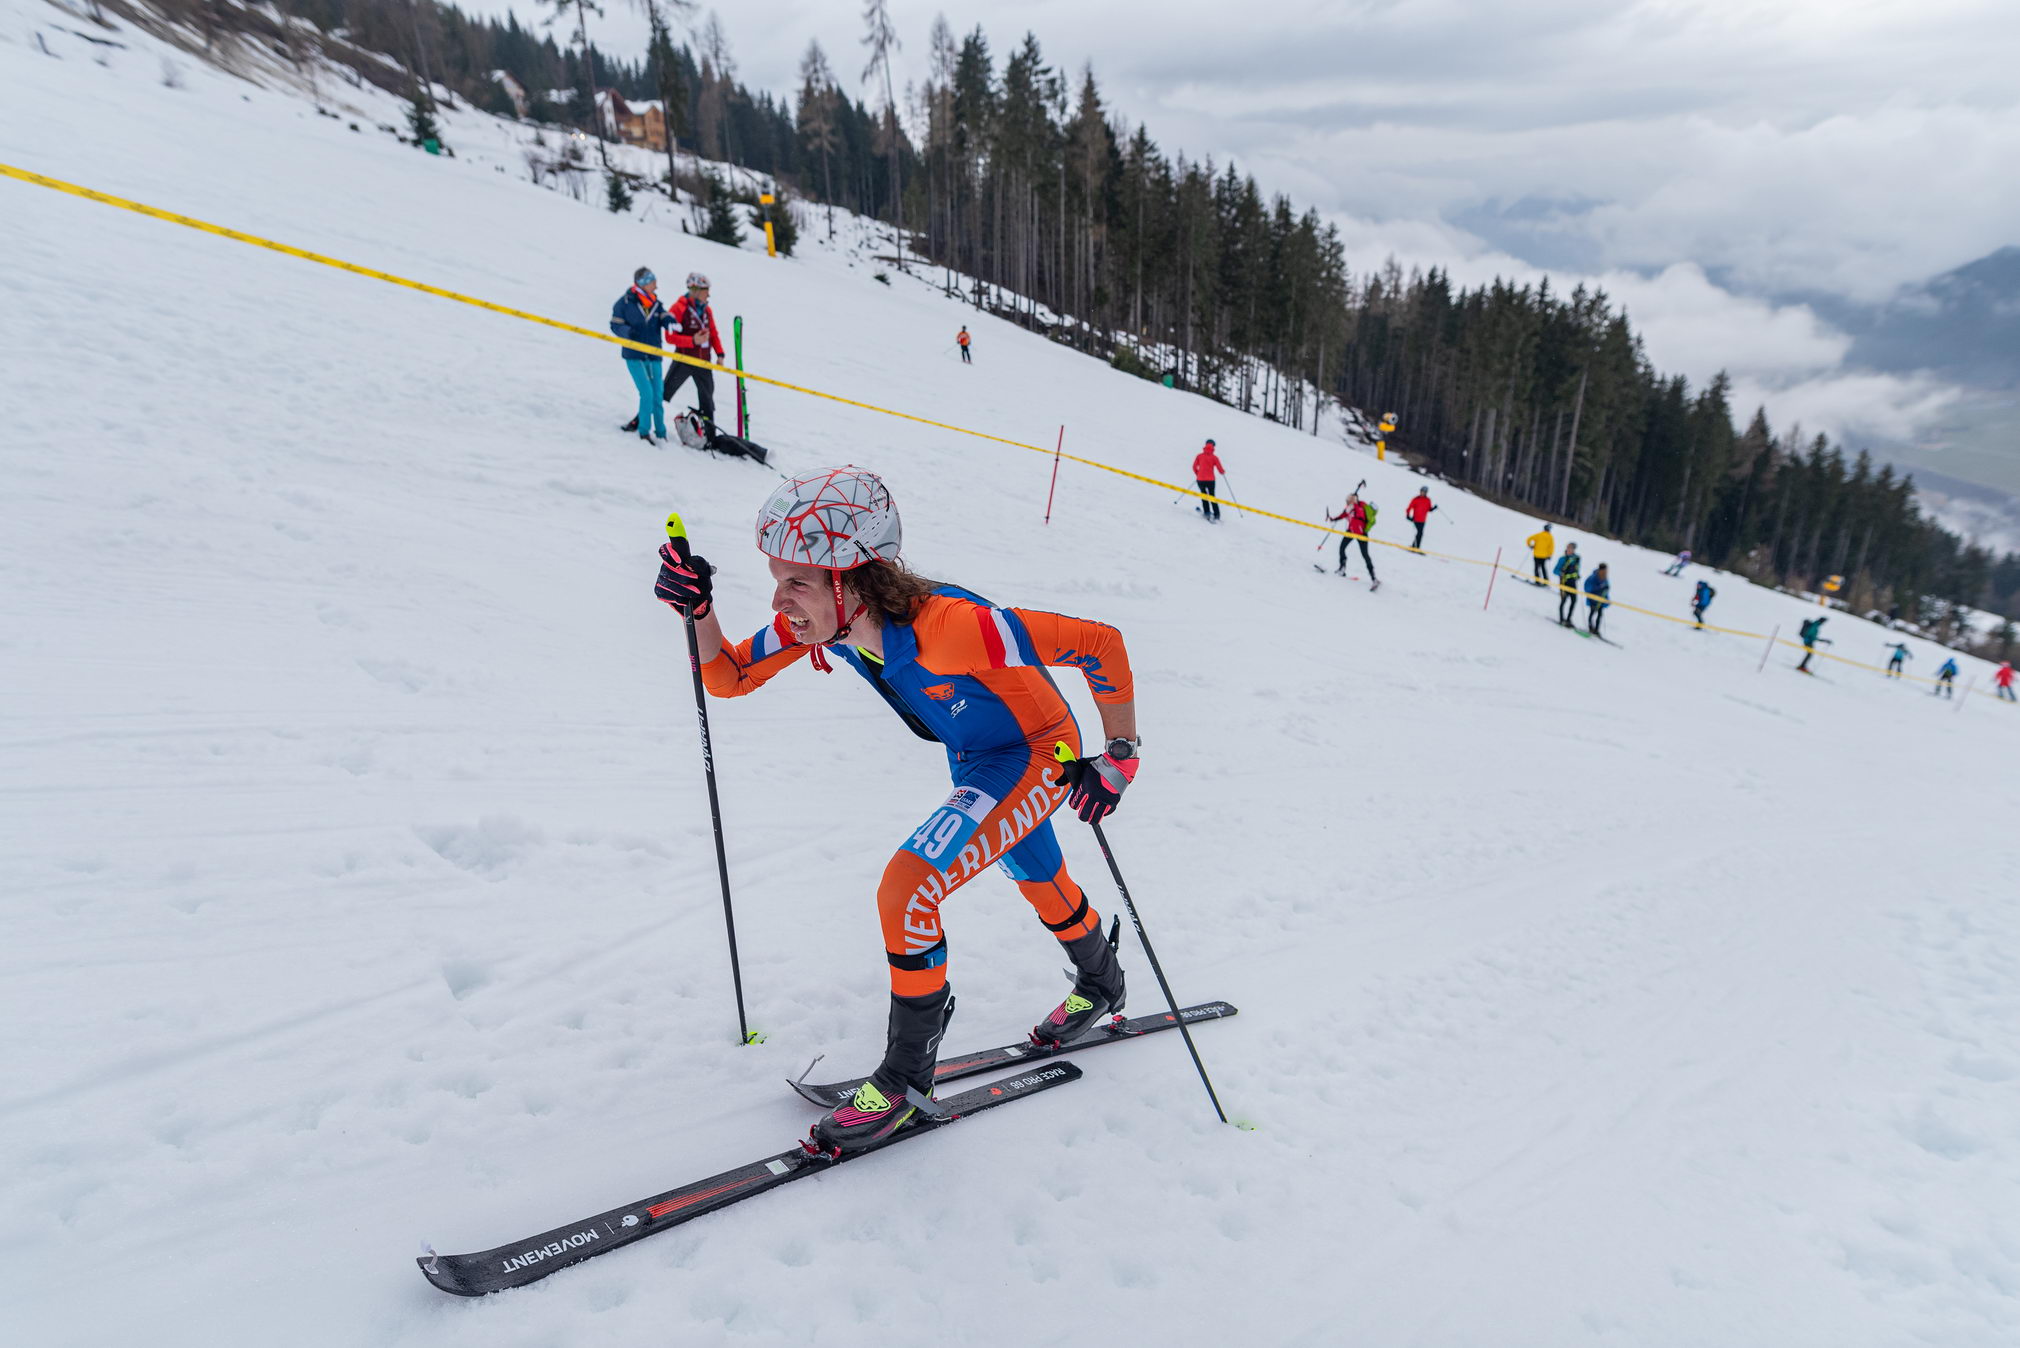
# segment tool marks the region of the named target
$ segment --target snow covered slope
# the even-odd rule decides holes
[[[916,566],[996,598],[1114,621],[1138,667],[1146,768],[1109,833],[1180,995],[1241,1006],[1198,1043],[1243,1131],[1217,1126],[1176,1042],[1092,1054],[1084,1081],[481,1303],[443,1298],[412,1267],[421,1244],[478,1249],[780,1148],[811,1121],[780,1081],[822,1052],[839,1074],[880,1050],[885,979],[871,896],[885,858],[945,792],[943,765],[850,676],[797,670],[756,698],[713,706],[751,1014],[770,1042],[737,1047],[680,627],[648,592],[664,513],[684,511],[733,628],[756,629],[769,591],[748,532],[771,472],[618,437],[630,390],[612,349],[17,183],[0,181],[0,687],[0,1017],[0,1303],[13,1340],[41,1345],[468,1345],[882,1341],[1499,1345],[2010,1344],[2019,1332],[2019,869],[2012,827],[2020,715],[1839,669],[1803,680],[1758,645],[1616,613],[1611,648],[1551,626],[1552,598],[1469,567],[1380,550],[1381,592],[1313,571],[1315,535],[1248,518],[1209,527],[1167,493],[1068,464],[1049,528],[1043,457],[761,388],[755,428],[788,470],[851,459],[888,475]],[[1393,538],[1415,479],[1364,455],[1122,376],[909,285],[877,286],[843,254],[775,262],[590,209],[523,181],[502,130],[451,117],[451,162],[197,68],[169,89],[147,40],[97,53],[48,29],[76,22],[31,0],[0,1],[0,160],[593,327],[637,264],[711,272],[720,309],[752,324],[754,368],[930,416],[1070,449],[1174,480],[1212,434],[1244,500],[1314,516],[1365,474]],[[1006,882],[986,877],[948,906],[961,1048],[1014,1037],[1059,996],[1058,954]],[[1431,544],[1480,557],[1531,532],[1516,514],[1442,491]],[[1625,601],[1681,611],[1687,589],[1648,554],[1586,539]],[[1713,617],[1763,631],[1809,610],[1726,578]],[[1069,822],[1068,859],[1099,905],[1112,898],[1098,854]],[[1834,619],[1841,653],[1877,655],[1878,631]],[[962,321],[978,336],[972,369],[949,346]],[[1155,988],[1132,946],[1137,1010]]]

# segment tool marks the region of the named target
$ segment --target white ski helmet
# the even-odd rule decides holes
[[[877,560],[896,561],[901,551],[901,523],[888,489],[877,475],[850,465],[809,473],[782,483],[766,500],[756,520],[757,546],[767,555],[789,563],[817,566],[839,572],[851,570]]]
[[[685,283],[689,289],[711,289],[708,276],[700,271],[689,272]]]

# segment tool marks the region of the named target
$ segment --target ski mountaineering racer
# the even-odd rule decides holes
[[[1193,472],[1198,489],[1206,499],[1201,501],[1197,507],[1205,518],[1218,523],[1221,517],[1219,508],[1215,500],[1217,476],[1225,473],[1225,469],[1218,457],[1214,439],[1207,439],[1193,462]]]
[[[704,683],[718,698],[750,694],[804,656],[827,673],[831,654],[863,677],[917,736],[944,744],[955,787],[887,862],[876,896],[892,986],[884,1060],[851,1098],[814,1126],[809,1144],[833,1156],[856,1150],[891,1134],[915,1115],[918,1096],[930,1097],[941,1039],[953,1010],[940,908],[954,889],[998,863],[1063,947],[1076,972],[1072,991],[1031,1032],[1040,1045],[1071,1041],[1123,1007],[1126,981],[1100,915],[1068,874],[1049,818],[1062,802],[1092,823],[1111,813],[1138,769],[1138,746],[1131,670],[1122,636],[1106,624],[1040,611],[999,607],[963,588],[923,578],[900,562],[900,519],[884,483],[871,472],[844,466],[781,483],[757,515],[756,536],[775,583],[772,623],[744,642],[727,645],[713,607],[711,567],[665,547],[655,596],[695,619]],[[1099,755],[1081,758],[1078,725],[1046,666],[1079,668],[1098,706],[1107,747]]]
[[[1545,523],[1538,532],[1525,539],[1525,543],[1531,550],[1534,567],[1533,583],[1539,586],[1547,586],[1549,582],[1546,567],[1555,550],[1555,541],[1551,524]]]
[[[1339,545],[1339,557],[1335,575],[1345,575],[1350,545],[1358,542],[1370,583],[1370,593],[1379,588],[1380,583],[1376,576],[1367,539],[1368,530],[1372,527],[1372,507],[1356,492],[1350,493],[1339,515],[1327,513],[1326,518],[1328,523],[1343,523],[1344,528]]]
[[[1422,487],[1416,497],[1412,498],[1405,509],[1405,518],[1415,526],[1415,534],[1412,545],[1412,549],[1421,550],[1425,526],[1428,519],[1428,515],[1439,508],[1429,500],[1428,487]]]
[[[1575,541],[1566,543],[1565,551],[1552,569],[1560,591],[1558,618],[1559,625],[1575,629],[1574,617],[1579,589],[1582,563]]]

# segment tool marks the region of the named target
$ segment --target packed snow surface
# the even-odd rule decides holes
[[[872,894],[885,859],[945,793],[945,765],[851,675],[798,667],[753,698],[711,705],[750,1014],[769,1042],[738,1046],[682,629],[649,592],[664,514],[683,511],[734,632],[762,624],[770,591],[750,531],[770,470],[618,436],[632,394],[615,349],[23,184],[0,181],[0,403],[7,512],[0,538],[0,1021],[0,1339],[45,1346],[752,1344],[2008,1345],[2020,1338],[2020,874],[2013,834],[2020,714],[1838,666],[1798,677],[1789,654],[1616,611],[1607,646],[1552,626],[1553,597],[1474,567],[1378,549],[1381,590],[1313,570],[1320,535],[1249,517],[1210,526],[1169,493],[1068,463],[1048,527],[1043,457],[760,386],[753,428],[787,471],[851,460],[887,475],[915,565],[994,599],[1116,623],[1137,669],[1145,764],[1109,834],[1179,996],[1241,1007],[1197,1039],[1239,1129],[1219,1126],[1175,1036],[1089,1054],[1082,1081],[481,1302],[444,1297],[415,1271],[420,1245],[477,1250],[782,1149],[812,1121],[781,1081],[819,1053],[839,1076],[880,1052],[886,982]],[[1241,499],[1313,518],[1365,475],[1391,540],[1419,480],[1398,465],[1119,374],[874,267],[848,240],[785,262],[690,240],[669,214],[622,220],[526,181],[512,127],[451,113],[449,161],[374,130],[398,105],[351,89],[344,117],[183,62],[172,89],[147,38],[104,49],[64,35],[82,22],[32,0],[0,1],[0,160],[594,328],[637,265],[711,272],[720,313],[746,318],[753,369],[927,416],[1072,450],[1169,481],[1213,435]],[[1005,879],[985,876],[948,904],[958,1049],[1013,1040],[1061,996],[1060,955]],[[1515,557],[1532,520],[1437,486],[1430,547]],[[1664,578],[1665,558],[1573,533],[1625,601],[1681,614],[1693,577]],[[1713,620],[1785,633],[1814,609],[1723,576]],[[1104,911],[1115,895],[1084,828],[1062,823],[1070,866]],[[1876,660],[1881,631],[1835,617],[1837,652]],[[1131,941],[1132,1010],[1152,1009],[1157,988]]]

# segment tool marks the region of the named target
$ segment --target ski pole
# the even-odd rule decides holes
[[[747,1026],[721,816],[695,621],[691,614],[683,613],[706,781],[714,834],[714,843],[724,907],[732,976],[741,1044],[761,1043],[761,1037],[754,1037]],[[679,513],[669,513],[666,526],[670,542],[683,563],[691,560],[691,552]]]
[[[1137,934],[1200,1077],[1220,1121],[1226,1125],[1228,1119],[1219,1101],[1170,987],[1099,822],[1090,820],[1094,835],[1127,909],[1133,928]],[[1073,761],[1072,749],[1065,743],[1060,741],[1055,747],[1055,757],[1063,763]]]
[[[1238,500],[1233,496],[1231,479],[1223,469],[1221,476],[1221,480],[1227,483],[1228,501],[1232,504],[1239,506]],[[1240,517],[1238,512],[1236,518]]]

